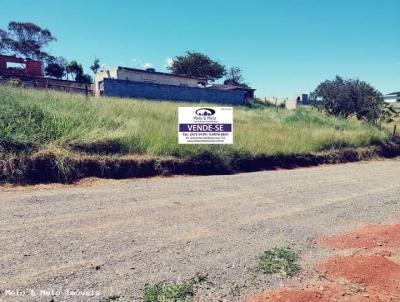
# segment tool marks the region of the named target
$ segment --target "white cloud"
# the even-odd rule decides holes
[[[169,57],[167,57],[164,62],[164,67],[171,67],[173,63],[173,59]]]
[[[131,58],[130,60],[131,64],[132,67],[137,68],[142,68],[144,69],[149,68],[153,68],[153,64],[149,62],[145,62],[140,59],[135,58]]]
[[[148,62],[147,62],[143,64],[143,68],[145,69],[154,67],[153,66],[153,64]]]
[[[132,58],[131,60],[130,58],[131,65],[132,67],[137,68],[141,68],[143,64],[142,60],[134,58]]]

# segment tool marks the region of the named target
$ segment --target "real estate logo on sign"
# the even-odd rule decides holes
[[[233,107],[179,107],[178,124],[178,138],[179,144],[233,144]]]

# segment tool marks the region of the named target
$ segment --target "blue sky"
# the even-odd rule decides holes
[[[337,74],[367,81],[384,93],[400,90],[400,0],[269,0],[227,1],[149,0],[145,1],[125,0],[104,1],[100,0],[34,0],[0,0],[0,27],[5,28],[10,20],[31,21],[49,29],[59,40],[49,48],[51,54],[77,60],[89,71],[88,67],[96,55],[107,66],[118,66],[143,67],[147,62],[160,71],[165,71],[166,60],[189,50],[200,51],[228,66],[240,66],[247,82],[255,88],[258,96],[273,96],[289,97],[297,93],[310,92],[323,80],[332,78]]]

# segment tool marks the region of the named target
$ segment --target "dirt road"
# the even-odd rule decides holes
[[[318,247],[314,244],[317,237],[342,232],[366,223],[379,223],[396,220],[396,212],[400,207],[400,159],[301,169],[263,172],[227,176],[177,177],[95,182],[91,184],[68,186],[40,186],[20,188],[0,188],[0,301],[97,301],[113,295],[121,296],[118,301],[141,301],[144,283],[190,278],[197,272],[208,274],[209,283],[200,289],[196,298],[201,301],[231,301],[253,292],[291,285],[304,277],[304,273],[291,279],[278,275],[266,276],[255,271],[255,257],[264,250],[277,246],[289,246],[300,253],[303,271],[307,272],[311,262],[330,253],[329,249]]]

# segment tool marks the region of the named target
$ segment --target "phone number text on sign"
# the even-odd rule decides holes
[[[179,107],[178,112],[178,138],[179,144],[233,144],[233,107]]]

